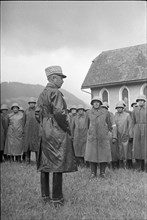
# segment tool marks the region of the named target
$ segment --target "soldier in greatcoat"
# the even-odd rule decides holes
[[[85,151],[87,136],[87,114],[85,112],[84,106],[82,105],[78,105],[77,109],[77,113],[76,117],[74,117],[71,128],[71,131],[73,140],[73,144],[76,158],[77,158],[77,165],[80,165],[82,167],[84,164],[84,159]]]
[[[119,167],[126,168],[127,157],[129,144],[129,140],[131,139],[132,125],[132,121],[130,115],[130,114],[125,111],[124,110],[124,105],[122,101],[119,101],[116,106],[117,113],[116,111],[114,118],[116,126],[116,132],[117,142],[119,155]]]
[[[100,176],[104,178],[105,176],[105,171],[107,164],[111,162],[111,152],[110,145],[109,136],[108,132],[112,130],[111,120],[110,119],[110,115],[108,111],[105,111],[105,109],[101,108],[102,102],[101,98],[96,96],[91,101],[92,109],[88,111],[88,130],[86,147],[85,154],[85,161],[89,161],[91,164],[91,178],[92,178],[96,177],[97,173],[97,168],[98,162],[100,165]]]
[[[23,137],[23,116],[19,111],[19,107],[18,103],[14,103],[11,107],[12,113],[8,114],[8,128],[6,140],[5,145],[4,154],[9,155],[12,161],[13,159],[14,161],[14,157],[15,157],[17,161],[21,162],[21,156],[23,152],[23,147],[22,143]]]
[[[116,143],[116,138],[117,140],[116,133],[116,125],[114,119],[114,115],[113,113],[109,111],[109,106],[107,102],[103,102],[103,105],[100,106],[105,109],[105,110],[109,112],[110,116],[110,118],[112,126],[112,130],[108,132],[109,136],[111,151],[112,160],[111,163],[112,169],[115,169],[119,167],[119,162],[118,147]]]
[[[139,166],[139,170],[145,171],[145,162],[147,159],[147,121],[146,123],[147,117],[147,109],[145,103],[146,103],[146,99],[145,95],[139,95],[136,101],[138,103],[138,107],[135,107],[132,113],[133,125],[133,147],[134,157],[136,160]]]
[[[72,129],[72,125],[73,121],[77,114],[77,109],[76,105],[72,105],[69,110],[69,119],[70,129]]]
[[[8,110],[8,106],[6,104],[2,104],[1,107],[0,112],[1,128],[1,138],[0,153],[0,161],[3,162],[1,161],[7,160],[7,156],[5,155],[4,154],[4,149],[6,137],[8,126],[7,121],[8,123],[7,117],[8,119],[8,113],[7,115]]]
[[[36,156],[36,161],[37,159],[37,154],[39,147],[39,125],[36,120],[35,115],[35,109],[36,99],[34,97],[30,97],[28,101],[28,103],[29,107],[24,111],[23,118],[24,136],[23,140],[24,152],[23,159],[25,160],[26,158],[27,163],[30,163],[31,153],[31,152],[35,152]]]
[[[36,118],[40,123],[41,128],[40,135],[41,136],[40,143],[39,154],[37,166],[38,169],[41,173],[41,192],[42,196],[46,199],[51,199],[55,205],[58,204],[63,204],[64,198],[63,200],[62,185],[62,173],[73,172],[77,170],[76,163],[72,141],[71,137],[71,133],[69,123],[67,117],[67,106],[62,94],[59,90],[63,84],[63,80],[66,76],[62,74],[62,70],[60,66],[52,66],[45,69],[46,74],[49,82],[43,91],[40,95],[37,102],[36,113]],[[49,187],[49,178],[50,180],[49,173],[53,171],[53,181],[52,198],[51,197]]]

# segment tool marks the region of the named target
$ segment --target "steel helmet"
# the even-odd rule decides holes
[[[98,96],[94,96],[91,101],[91,105],[93,105],[93,101],[99,101],[102,106],[102,99]]]
[[[77,109],[76,105],[72,105],[70,108],[70,112],[72,109],[78,110]]]
[[[78,104],[77,110],[81,109],[85,110],[84,106],[80,104],[79,106]]]
[[[104,103],[100,106],[105,108],[108,109],[109,107],[108,102],[102,102]]]
[[[137,105],[137,102],[133,102],[131,105],[132,108],[134,106],[132,105]]]
[[[28,101],[28,105],[30,103],[36,103],[36,98],[32,97],[30,97]]]
[[[18,107],[19,110],[19,106],[18,103],[13,103],[11,107],[11,111],[13,108],[14,107]]]
[[[142,100],[146,102],[146,96],[144,95],[139,95],[137,99],[136,100],[137,103],[139,100]]]
[[[116,105],[115,109],[119,108],[123,108],[124,110],[124,105],[122,101],[119,101]]]
[[[1,106],[1,110],[8,110],[8,106],[6,104],[2,104]]]

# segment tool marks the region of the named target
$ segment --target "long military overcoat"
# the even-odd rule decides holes
[[[77,115],[73,120],[73,122],[71,128],[73,139],[73,144],[75,152],[75,156],[78,157],[84,157],[85,153],[86,142],[87,138],[87,128],[88,130],[87,123],[87,114],[85,113],[82,114],[84,115]]]
[[[119,159],[121,160],[128,159],[128,154],[129,140],[132,130],[132,123],[130,115],[126,112],[124,111],[121,113],[116,112],[114,118],[116,126],[116,131],[117,143],[116,143],[118,147]]]
[[[36,111],[36,116],[39,120],[41,125],[41,131],[40,133],[41,135],[39,153],[39,159],[38,157],[37,167],[39,171],[48,172],[72,172],[77,170],[75,156],[71,136],[69,125],[67,118],[67,106],[64,100],[62,93],[58,90],[56,86],[50,83],[48,83],[46,87],[39,97],[38,99]],[[38,116],[39,113],[39,117]]]
[[[39,148],[39,125],[37,121],[36,122],[35,113],[35,106],[34,108],[30,108],[30,107],[24,112],[23,121],[24,132],[23,145],[23,151],[26,152],[29,150],[33,152],[37,152]]]
[[[10,113],[8,116],[8,128],[6,140],[4,152],[4,154],[18,156],[18,155],[22,155],[23,151],[23,147],[22,143],[23,137],[23,114],[20,112],[16,112],[18,113]]]
[[[102,108],[98,109],[98,111],[93,108],[92,109],[88,111],[87,116],[88,114],[88,130],[86,147],[85,154],[85,161],[101,163],[99,162],[110,162],[111,160],[111,153],[109,137],[108,132],[110,130],[112,130],[112,124],[111,126],[110,116],[109,112]]]
[[[7,117],[9,117],[5,114],[1,113],[0,115],[1,125],[1,140],[0,151],[4,151],[5,142],[6,138],[7,130]]]
[[[114,137],[117,141],[116,128],[116,127],[114,119],[114,114],[112,112],[108,112],[110,113],[110,118],[112,126],[112,131],[109,131],[109,136],[111,151],[112,161],[117,161],[119,158],[119,153],[118,146],[117,142],[113,143],[112,140]]]
[[[147,121],[146,123],[147,117],[147,110],[146,106],[142,106],[144,107],[137,107],[133,110],[132,114],[133,124],[133,140],[134,158],[137,159],[147,159]]]

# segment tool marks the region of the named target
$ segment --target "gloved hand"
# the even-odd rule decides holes
[[[112,138],[112,143],[115,144],[116,143],[116,139],[114,138]]]
[[[129,142],[133,142],[133,138],[129,138]]]

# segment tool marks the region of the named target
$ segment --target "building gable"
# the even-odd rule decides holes
[[[137,82],[142,81],[142,82],[147,80],[147,44],[143,44],[141,45],[133,46],[125,48],[118,49],[107,51],[102,52],[99,56],[94,59],[86,76],[81,88],[83,89],[88,88],[92,88],[101,86],[112,85],[120,84],[125,83],[129,83],[137,81]]]

